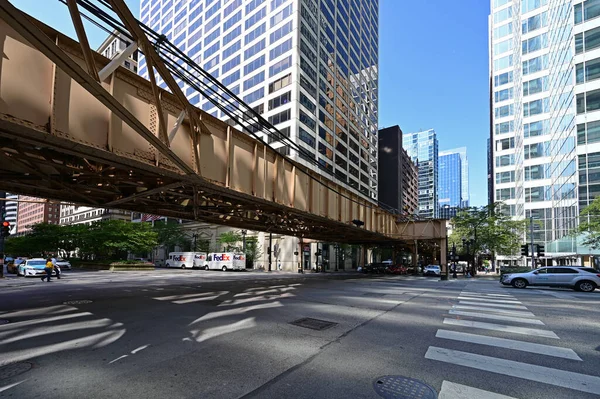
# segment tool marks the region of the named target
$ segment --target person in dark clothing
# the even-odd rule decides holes
[[[51,258],[48,258],[46,263],[45,268],[46,276],[44,276],[40,279],[43,281],[47,278],[48,283],[49,282],[51,281],[51,277],[54,266]]]

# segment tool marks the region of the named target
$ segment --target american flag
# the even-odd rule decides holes
[[[156,221],[162,218],[162,216],[153,215],[149,214],[142,214],[142,219],[141,217],[142,222]]]

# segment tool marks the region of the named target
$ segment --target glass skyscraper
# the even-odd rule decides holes
[[[470,202],[469,185],[469,169],[466,146],[454,149],[446,150],[439,152],[439,202],[440,206],[447,205],[454,207],[469,207]],[[457,178],[460,180],[460,191],[458,195],[458,201],[452,200],[448,203],[442,203],[442,199],[449,198],[449,191],[443,187],[453,187],[452,190],[456,190],[454,183],[455,178],[456,157],[444,158],[448,156],[457,154],[460,159],[460,164]],[[453,172],[448,172],[451,167]],[[443,167],[447,171],[442,171]],[[442,193],[443,189],[446,193]]]
[[[490,64],[492,115],[492,159],[494,200],[507,203],[507,212],[518,218],[534,217],[534,242],[547,243],[546,252],[566,255],[577,252],[574,240],[569,234],[577,225],[580,211],[600,193],[600,39],[600,1],[544,0],[492,0],[490,22]]]
[[[462,170],[460,154],[449,152],[440,152],[438,157],[439,167],[438,203],[441,209],[445,206],[454,207],[461,207],[462,201]]]
[[[163,34],[199,65],[220,81],[285,135],[307,151],[300,153],[274,137],[261,133],[261,138],[279,151],[311,167],[372,200],[377,200],[378,66],[378,0],[141,0],[141,21],[154,30]],[[218,118],[227,119],[212,103],[183,82],[178,82],[190,101]],[[148,78],[147,66],[143,57],[139,63],[139,74]]]
[[[425,218],[435,218],[439,217],[438,197],[438,142],[436,132],[432,129],[424,131],[403,134],[403,148],[405,148],[408,154],[418,167],[418,215]]]

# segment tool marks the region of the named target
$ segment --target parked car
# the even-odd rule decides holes
[[[62,270],[71,270],[71,266],[70,261],[59,258],[52,258],[52,261],[54,265],[59,267]]]
[[[404,266],[400,265],[393,265],[388,267],[388,272],[391,274],[404,275],[408,274],[408,268]]]
[[[439,265],[429,265],[424,268],[423,273],[424,276],[440,276],[441,274],[441,269]]]
[[[46,260],[42,258],[34,258],[32,259],[27,259],[26,261],[18,265],[18,276],[22,276],[26,277],[33,276],[41,276],[46,274],[45,270]],[[58,270],[53,270],[52,275],[56,276]]]
[[[504,285],[511,285],[516,288],[525,288],[529,285],[534,286],[540,286],[563,287],[571,288],[577,291],[588,292],[594,291],[600,284],[600,271],[590,267],[572,266],[556,266],[552,267],[545,267],[522,273],[505,274],[501,276],[500,283]]]
[[[21,263],[25,262],[26,258],[18,258],[12,260],[7,263],[7,273],[16,274],[18,273],[18,267]]]

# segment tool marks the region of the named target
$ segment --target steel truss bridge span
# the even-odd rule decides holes
[[[80,19],[71,13],[79,38],[78,43],[16,9],[7,0],[0,0],[0,43],[3,55],[0,66],[0,190],[103,208],[115,208],[332,242],[377,243],[422,240],[445,240],[446,230],[444,220],[416,221],[402,220],[338,184],[273,150],[267,145],[194,107],[170,84],[171,93],[127,70],[90,49]],[[121,0],[112,2],[153,67],[160,72],[160,59],[155,59],[131,16]],[[352,225],[354,219],[365,223],[361,228]]]

